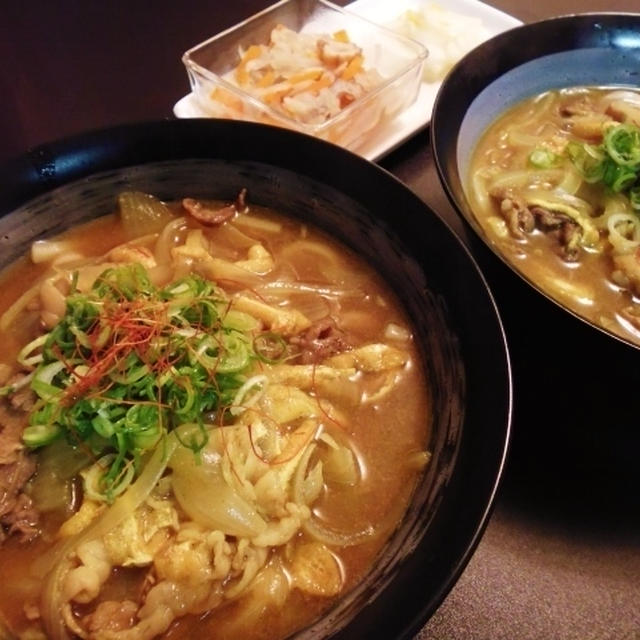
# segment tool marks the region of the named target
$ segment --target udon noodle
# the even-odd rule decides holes
[[[425,379],[407,320],[394,297],[371,268],[345,248],[305,225],[256,206],[248,206],[244,190],[233,203],[186,199],[167,204],[145,193],[121,193],[117,213],[32,245],[31,255],[5,270],[0,291],[0,510],[1,616],[8,637],[65,639],[140,640],[164,636],[255,639],[284,637],[314,620],[364,576],[405,510],[418,474],[428,461],[429,410]]]
[[[640,344],[640,115],[640,92],[635,90],[579,87],[548,92],[526,100],[500,117],[486,132],[475,150],[471,165],[467,191],[476,217],[490,241],[517,270],[552,297],[588,320],[628,340]]]

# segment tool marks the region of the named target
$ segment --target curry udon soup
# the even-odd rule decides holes
[[[490,127],[478,144],[472,159],[467,190],[474,213],[489,240],[514,267],[553,298],[591,322],[629,341],[640,344],[640,152],[640,90],[580,87],[548,92],[525,101],[510,110]]]
[[[1,285],[0,527],[0,605],[5,626],[15,637],[142,639],[162,636],[254,639],[283,637],[311,622],[363,577],[405,510],[418,474],[428,461],[429,410],[426,383],[408,321],[391,292],[366,263],[319,232],[267,209],[247,205],[244,191],[233,204],[186,199],[167,204],[145,193],[121,193],[118,212],[34,245],[29,256],[5,270]]]

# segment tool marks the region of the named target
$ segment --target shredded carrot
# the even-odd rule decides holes
[[[251,45],[244,53],[235,73],[237,82],[241,85],[247,84],[250,78],[245,65],[251,60],[258,58],[262,52],[261,46],[257,45]]]
[[[350,80],[362,69],[363,61],[363,55],[357,55],[353,58],[352,58],[342,73],[340,77],[344,80]]]
[[[237,82],[239,86],[244,86],[248,84],[250,78],[249,74],[246,70],[245,66],[241,63],[236,69],[235,74],[236,78],[236,82]]]
[[[210,95],[211,99],[222,104],[227,107],[235,111],[242,113],[243,109],[243,104],[241,99],[229,91],[218,87],[213,90]]]
[[[262,51],[262,47],[259,45],[251,45],[245,52],[242,58],[241,64],[246,64],[250,60],[257,58],[261,55]]]
[[[344,43],[346,43],[350,42],[350,40],[346,30],[342,29],[333,33],[332,36],[334,40]]]
[[[245,50],[237,67],[229,72],[228,77],[232,83],[275,110],[302,123],[318,124],[327,121],[338,111],[374,86],[380,77],[374,69],[363,75],[365,64],[363,52],[352,43],[345,29],[336,30],[330,36],[296,32],[280,24],[272,29],[269,44],[251,45]],[[230,117],[264,119],[246,104],[243,110],[239,104],[234,106],[236,113],[224,114]],[[302,98],[295,100],[286,99],[294,96]]]
[[[317,80],[323,73],[323,68],[312,68],[291,74],[288,79],[292,84],[296,84],[308,80]]]
[[[273,85],[275,78],[275,74],[273,70],[269,70],[257,81],[256,86],[260,88],[264,88]]]
[[[278,85],[274,85],[274,89],[264,94],[263,99],[266,103],[270,104],[276,102],[280,102],[284,96],[288,95],[291,91],[291,87],[290,83],[286,82],[287,83],[278,83]]]
[[[326,87],[330,87],[333,83],[333,78],[330,73],[325,73],[323,76],[314,82],[311,83],[306,89],[306,91],[310,91],[312,93],[317,93],[322,89]]]

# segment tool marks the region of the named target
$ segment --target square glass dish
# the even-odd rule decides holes
[[[186,51],[182,58],[188,74],[192,91],[202,111],[212,117],[258,121],[294,129],[352,149],[358,146],[381,124],[386,122],[415,102],[420,87],[423,63],[427,55],[427,49],[419,43],[353,14],[325,0],[282,0],[229,29]]]

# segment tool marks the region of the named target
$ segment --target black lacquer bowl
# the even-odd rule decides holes
[[[449,229],[421,200],[384,170],[340,148],[294,132],[257,124],[212,120],[180,120],[126,126],[91,133],[40,147],[0,169],[0,264],[4,265],[23,253],[34,239],[59,232],[71,224],[114,210],[116,193],[124,189],[139,189],[169,200],[184,196],[233,199],[240,188],[247,186],[251,201],[308,220],[356,250],[386,278],[408,310],[427,369],[433,400],[433,456],[404,520],[367,578],[329,613],[295,637],[304,638],[412,638],[445,597],[469,559],[486,525],[504,464],[509,436],[511,408],[510,367],[501,323],[488,288],[472,257]]]
[[[500,114],[523,99],[551,89],[575,86],[640,86],[640,14],[594,13],[559,17],[520,26],[491,38],[468,54],[449,72],[436,99],[431,122],[431,138],[435,162],[444,190],[469,231],[468,242],[496,297],[509,341],[515,392],[514,435],[510,459],[510,479],[518,479],[517,488],[528,502],[536,501],[545,513],[593,521],[609,510],[619,514],[633,513],[639,503],[636,488],[640,471],[637,464],[640,435],[633,412],[619,397],[621,380],[626,388],[636,388],[640,381],[638,345],[623,339],[579,316],[527,279],[501,254],[476,221],[465,191],[471,153],[484,131]]]
[[[486,129],[503,113],[523,100],[548,90],[584,86],[640,87],[640,14],[614,13],[592,13],[559,17],[520,26],[498,35],[482,44],[464,57],[452,70],[443,83],[435,102],[431,122],[431,135],[434,157],[441,181],[453,205],[469,224],[477,235],[494,253],[538,291],[566,309],[560,300],[520,273],[518,267],[504,257],[476,220],[465,191],[473,150]],[[568,311],[584,321],[618,339],[624,339],[589,321],[574,311]],[[629,339],[628,344],[640,346]]]

